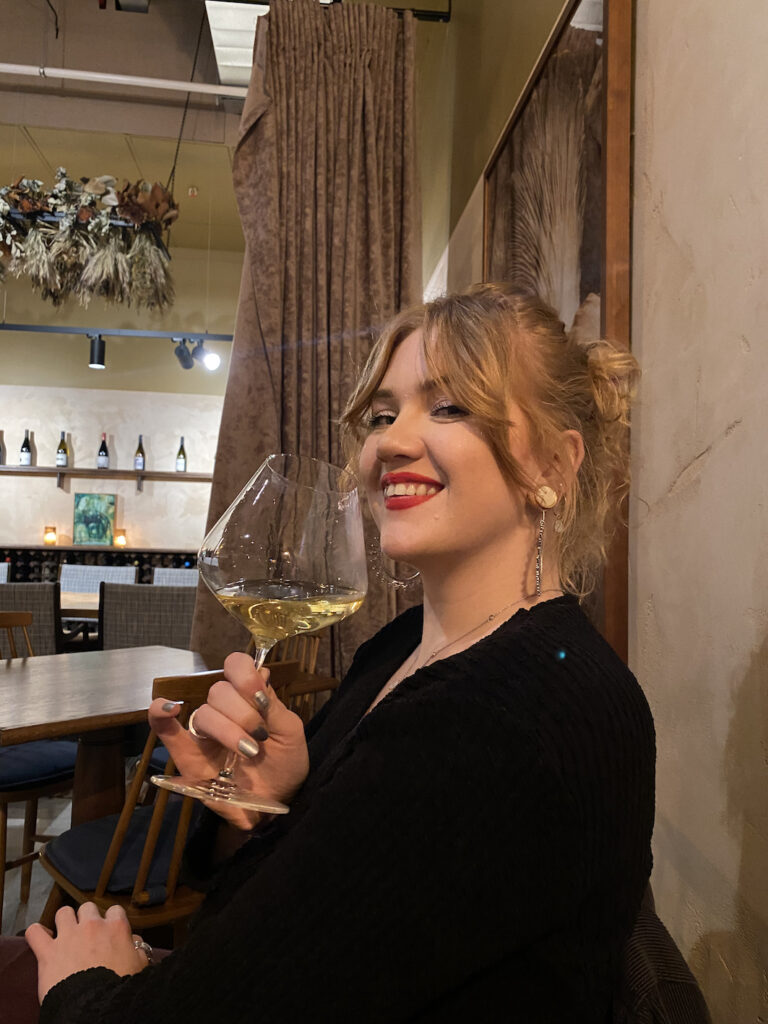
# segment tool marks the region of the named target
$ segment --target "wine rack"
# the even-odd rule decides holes
[[[0,547],[0,562],[9,562],[9,582],[52,582],[58,579],[60,566],[63,562],[90,565],[137,565],[137,583],[152,583],[153,570],[157,567],[180,568],[195,568],[197,563],[197,552],[170,549],[124,548],[98,546],[61,546]]]

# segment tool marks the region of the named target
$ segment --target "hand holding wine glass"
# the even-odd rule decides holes
[[[197,562],[202,578],[223,606],[249,629],[256,647],[255,666],[260,668],[273,644],[288,637],[332,625],[358,610],[366,594],[367,578],[361,514],[355,482],[345,471],[310,458],[290,455],[272,455],[266,460],[204,540]],[[283,802],[235,785],[231,780],[237,764],[237,745],[243,734],[228,727],[216,737],[232,752],[216,775],[199,778],[154,776],[155,784],[211,802],[221,801],[237,806],[277,813],[289,810]],[[219,698],[231,699],[225,688],[214,697],[215,684],[205,708],[211,709]]]

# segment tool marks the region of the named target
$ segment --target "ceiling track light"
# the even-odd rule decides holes
[[[199,363],[201,363],[210,371],[217,370],[221,363],[221,359],[219,355],[206,349],[202,339],[199,338],[191,352],[193,359]]]
[[[182,338],[173,338],[172,340],[176,343],[175,354],[180,364],[183,369],[191,369],[194,364],[194,360],[192,354],[187,347],[186,339]]]
[[[103,338],[100,334],[88,334],[90,341],[90,349],[89,368],[94,369],[105,369],[105,342]]]

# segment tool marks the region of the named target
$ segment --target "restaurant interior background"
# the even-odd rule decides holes
[[[765,357],[768,127],[764,114],[768,25],[762,0],[666,3],[636,0],[632,343],[645,374],[633,430],[633,495],[630,528],[630,663],[652,702],[658,737],[654,888],[659,912],[697,975],[716,1021],[731,1024],[768,1019],[768,623],[768,488],[763,439],[768,433],[768,362]],[[424,275],[428,293],[466,285],[482,275],[483,168],[562,8],[561,0],[453,0],[451,23],[418,23],[417,38]],[[181,370],[168,339],[107,340],[107,370],[88,370],[86,339],[64,335],[0,333],[0,426],[9,463],[15,460],[25,427],[33,429],[40,463],[52,464],[60,429],[77,436],[77,465],[94,464],[100,433],[107,430],[116,464],[129,467],[139,431],[144,435],[150,468],[172,468],[179,435],[185,435],[190,471],[211,471],[227,366],[227,344],[215,346],[224,359],[220,371]],[[170,238],[177,302],[162,316],[102,305],[53,307],[36,299],[26,283],[8,279],[0,291],[4,322],[232,333],[243,251],[229,175],[238,119],[237,105],[196,97],[190,104],[179,156],[175,190],[182,212]],[[172,165],[184,94],[122,93],[120,88],[0,77],[0,183],[24,175],[51,179],[60,164],[73,176],[105,174],[165,180]],[[99,9],[98,0],[54,0],[60,27],[58,40],[46,0],[0,0],[0,61],[64,66],[187,80],[199,22],[199,0],[152,0],[147,15]],[[128,480],[110,482],[130,544],[197,548],[204,527],[208,484],[148,481],[142,493]],[[0,480],[0,543],[39,544],[44,524],[55,522],[63,538],[70,532],[72,488],[58,489],[54,478]],[[208,39],[204,36],[196,78],[217,80]]]

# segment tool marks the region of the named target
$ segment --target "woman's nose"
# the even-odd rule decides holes
[[[378,435],[377,450],[377,457],[380,462],[385,463],[393,461],[399,457],[408,458],[417,458],[423,451],[423,439],[415,418],[401,411],[390,425]]]

